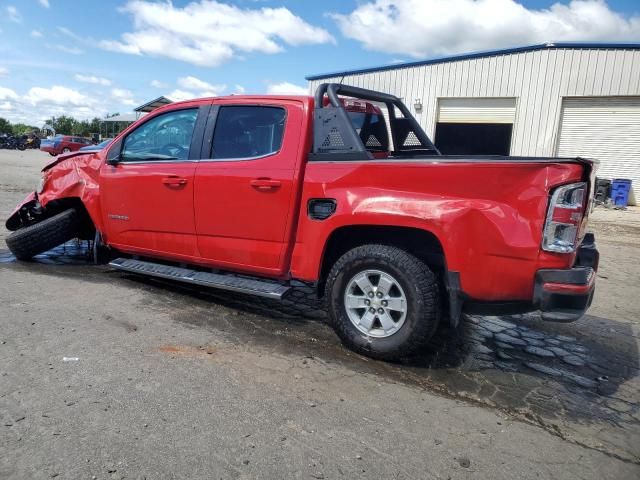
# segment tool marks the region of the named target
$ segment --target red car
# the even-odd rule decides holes
[[[107,258],[115,269],[277,299],[285,297],[295,281],[313,285],[326,300],[332,326],[345,344],[361,353],[385,360],[408,356],[424,348],[441,320],[457,325],[462,312],[511,313],[541,310],[543,320],[570,321],[580,318],[591,304],[599,258],[593,235],[585,232],[595,173],[594,162],[578,158],[469,157],[441,155],[402,102],[392,95],[336,84],[324,84],[314,98],[299,96],[236,96],[193,100],[164,106],[135,123],[99,152],[66,154],[43,169],[41,186],[21,203],[7,221],[9,249],[20,259],[28,259],[74,237],[93,239],[95,261]],[[371,103],[386,106],[387,117]],[[359,99],[345,101],[339,94]]]
[[[54,138],[41,140],[40,146],[40,150],[49,153],[51,156],[55,156],[64,153],[74,152],[89,145],[93,145],[92,139],[77,136],[61,135],[56,135]]]

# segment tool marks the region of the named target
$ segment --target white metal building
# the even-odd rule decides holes
[[[604,178],[627,178],[632,180],[636,198],[640,198],[640,44],[590,44],[556,43],[469,54],[409,63],[309,76],[311,93],[322,82],[336,82],[391,93],[402,98],[443,153],[478,154],[504,154],[528,156],[580,156],[596,158],[601,162],[598,176]]]

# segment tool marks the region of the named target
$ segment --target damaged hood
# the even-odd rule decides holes
[[[42,173],[49,170],[58,164],[64,161],[72,158],[84,156],[88,160],[94,157],[98,152],[87,152],[75,151],[77,152],[72,152],[59,155],[52,161],[47,164],[42,168]],[[81,159],[77,159],[74,161],[81,161]]]

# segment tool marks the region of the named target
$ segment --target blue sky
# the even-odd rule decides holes
[[[135,106],[163,94],[175,99],[236,93],[294,93],[306,90],[305,75],[413,60],[456,53],[508,47],[551,41],[601,41],[640,42],[640,0],[580,0],[555,2],[540,0],[331,0],[315,1],[293,0],[179,0],[158,2],[150,0],[75,1],[71,0],[1,0],[0,5],[0,115],[13,121],[25,121],[38,125],[51,115],[70,114],[80,118],[104,115],[108,112],[128,112]]]

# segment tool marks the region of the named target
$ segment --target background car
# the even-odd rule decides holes
[[[102,142],[95,145],[91,145],[83,147],[78,150],[82,151],[86,151],[89,152],[93,151],[97,151],[101,150],[105,148],[111,143],[113,139],[109,138],[110,139],[104,139]]]
[[[63,135],[57,135],[51,139],[46,139],[41,141],[40,150],[47,152],[53,157],[62,153],[67,153],[78,150],[83,147],[88,146],[92,146],[92,139],[77,136]]]

